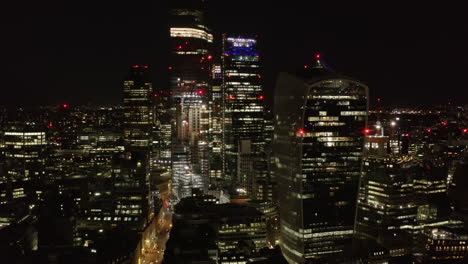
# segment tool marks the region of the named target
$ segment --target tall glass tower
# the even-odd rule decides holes
[[[323,65],[318,54],[315,68],[304,66],[304,70],[296,74],[281,73],[278,79],[275,93],[275,129],[273,143],[276,167],[275,172],[280,188],[279,195],[281,234],[280,242],[283,254],[289,263],[304,263],[308,259],[318,259],[342,252],[345,245],[350,243],[353,232],[358,185],[361,169],[364,141],[364,130],[367,124],[368,102],[368,89],[366,85],[354,79],[336,74]]]
[[[133,65],[130,69],[129,74],[124,82],[124,136],[125,144],[127,149],[140,149],[138,150],[149,148],[151,141],[150,135],[153,123],[153,92],[152,85],[148,79],[148,66],[144,65]]]
[[[223,81],[222,72],[222,68],[220,64],[215,64],[212,68],[212,81],[209,106],[210,113],[209,128],[209,156],[210,162],[209,166],[210,170],[209,175],[211,185],[214,186],[223,185],[225,178],[223,172],[223,149],[222,145],[223,141],[223,104],[224,100],[222,88]]]
[[[148,66],[144,65],[135,65],[131,67],[128,75],[124,82],[124,118],[123,123],[125,152],[118,164],[114,167],[113,171],[114,191],[116,199],[116,214],[123,214],[126,220],[125,224],[130,226],[133,230],[141,230],[144,226],[148,210],[149,173],[150,167],[150,157],[152,141],[152,131],[154,123],[153,91],[152,84],[148,78]]]
[[[229,177],[231,181],[245,187],[245,192],[250,195],[254,191],[255,181],[266,177],[266,166],[264,128],[264,98],[262,82],[260,71],[260,62],[257,39],[250,37],[231,36],[223,35],[223,69],[224,117],[224,152],[226,156],[225,174]]]
[[[17,201],[22,201],[26,205],[30,206],[39,204],[43,199],[43,187],[47,182],[45,167],[46,167],[47,148],[46,133],[36,125],[26,124],[16,123],[6,125],[0,133],[0,186],[2,191],[0,193],[0,204],[8,204]],[[1,173],[1,167],[3,167],[3,173]]]
[[[208,149],[209,113],[208,109],[211,74],[212,55],[210,54],[213,38],[209,28],[205,25],[204,10],[205,1],[187,1],[180,0],[174,1],[170,20],[171,56],[169,69],[170,73],[170,83],[174,108],[173,112],[176,144],[190,145],[192,163],[195,172],[201,174],[207,181],[209,172]]]

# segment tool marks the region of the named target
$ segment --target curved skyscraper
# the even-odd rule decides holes
[[[305,263],[307,259],[319,259],[343,252],[345,245],[350,243],[353,232],[358,185],[361,168],[364,140],[364,131],[367,123],[368,101],[368,89],[366,85],[352,78],[336,74],[324,67],[318,54],[316,67],[304,67],[303,71],[297,74],[281,73],[278,79],[275,93],[275,129],[273,145],[277,167],[275,173],[280,187],[279,198],[281,229],[281,245],[283,254],[289,263]]]

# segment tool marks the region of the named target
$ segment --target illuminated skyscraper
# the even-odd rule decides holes
[[[215,185],[222,183],[225,178],[223,172],[223,160],[224,154],[222,145],[223,143],[223,104],[224,100],[222,86],[222,74],[221,65],[214,65],[212,71],[212,81],[209,105],[210,114],[209,129],[209,154],[210,164],[209,166],[210,170],[209,174],[210,180],[210,184]]]
[[[408,242],[411,236],[407,230],[401,230],[401,226],[415,226],[417,213],[418,209],[414,189],[414,180],[421,171],[416,161],[410,159],[386,158],[367,158],[364,162],[362,177],[357,206],[356,225],[355,230],[358,237],[370,239],[378,242],[384,247],[393,251],[397,250],[401,254],[406,254],[410,252],[411,246]]]
[[[192,161],[195,172],[199,173],[207,180],[209,172],[208,149],[209,113],[208,106],[210,87],[211,62],[213,58],[210,51],[213,40],[213,36],[204,21],[204,1],[186,1],[178,0],[173,3],[174,7],[171,11],[170,29],[171,45],[171,56],[169,69],[170,73],[170,84],[173,97],[173,109],[175,133],[175,137],[179,142],[190,146]]]
[[[172,135],[171,112],[171,93],[166,89],[156,89],[154,96],[154,121],[153,132],[152,155],[151,169],[153,174],[155,173],[159,175],[166,173],[170,173],[172,169]]]
[[[237,183],[245,187],[247,194],[251,195],[254,189],[255,182],[266,177],[265,137],[264,132],[264,97],[260,69],[260,55],[259,57],[257,38],[223,35],[223,74],[224,81],[223,85],[224,101],[224,126],[225,172],[232,182]]]
[[[0,161],[3,161],[3,172],[0,176],[0,203],[3,204],[14,201],[21,201],[28,205],[38,204],[42,199],[42,189],[46,182],[46,175],[45,170],[47,149],[46,134],[42,129],[33,126],[25,125],[11,125],[1,132],[0,137]]]
[[[273,143],[276,165],[275,175],[278,179],[281,232],[280,243],[284,257],[291,263],[303,263],[308,259],[325,258],[333,254],[339,254],[350,241],[353,234],[356,200],[361,169],[364,141],[363,132],[367,124],[368,101],[368,89],[366,85],[352,78],[335,74],[322,64],[318,54],[316,67],[306,67],[298,74],[281,73],[278,80],[275,93],[275,129]]]
[[[124,134],[125,146],[127,150],[143,150],[148,149],[151,143],[150,136],[153,123],[153,109],[152,105],[153,99],[153,92],[152,85],[148,79],[148,66],[144,65],[135,65],[130,68],[129,74],[124,83]]]
[[[145,221],[148,211],[148,191],[152,137],[152,130],[154,123],[153,91],[151,83],[148,78],[148,66],[144,65],[135,65],[130,68],[128,77],[124,80],[124,120],[123,124],[125,153],[122,156],[118,164],[113,169],[114,193],[117,198],[116,205],[116,214],[124,215],[125,225],[129,225],[132,229],[139,230],[144,226]]]

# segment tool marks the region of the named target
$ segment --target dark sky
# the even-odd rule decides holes
[[[464,104],[468,103],[468,18],[465,5],[445,7],[439,1],[437,5],[412,6],[396,2],[373,1],[379,4],[351,4],[351,0],[344,4],[323,4],[319,1],[282,1],[282,5],[274,4],[279,1],[241,0],[237,1],[213,0],[209,9],[210,23],[215,32],[238,32],[255,33],[260,36],[266,83],[266,95],[271,97],[276,76],[279,71],[293,71],[307,63],[311,64],[315,53],[320,52],[326,62],[338,72],[358,78],[369,85],[372,97],[382,97],[387,104],[409,104],[414,105],[453,102]],[[155,86],[164,86],[168,81],[163,77],[167,67],[167,4],[161,4],[160,0],[141,0],[137,1],[99,3],[80,1],[36,1],[31,3],[15,1],[3,2],[0,22],[1,42],[1,90],[0,105],[28,105],[51,104],[66,102],[71,104],[92,103],[120,103],[122,80],[129,66],[133,64],[146,64],[150,65]],[[306,7],[303,2],[314,2]]]

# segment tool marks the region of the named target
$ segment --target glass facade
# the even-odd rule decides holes
[[[152,131],[154,124],[153,90],[151,82],[148,79],[148,67],[144,65],[135,65],[130,68],[129,74],[124,83],[124,120],[123,124],[125,153],[121,157],[118,164],[114,165],[112,172],[114,192],[116,198],[116,208],[126,209],[124,210],[115,210],[116,215],[124,214],[134,229],[139,230],[143,227],[145,218],[148,211],[148,193],[152,136]],[[129,208],[136,209],[130,211]]]
[[[237,183],[244,187],[247,194],[249,195],[253,193],[255,181],[266,177],[266,158],[264,152],[265,147],[264,132],[264,99],[263,88],[260,70],[260,57],[258,51],[257,38],[234,37],[223,35],[223,67],[224,117],[224,132],[225,174],[229,177],[232,182]]]
[[[194,171],[200,174],[208,182],[209,172],[208,145],[209,121],[209,102],[211,66],[213,57],[210,53],[213,40],[213,36],[204,21],[204,5],[201,1],[179,2],[179,6],[171,10],[170,30],[169,28],[171,51],[170,66],[169,66],[173,108],[173,121],[175,144],[181,144],[190,146],[190,156]]]
[[[0,134],[0,205],[15,201],[23,201],[29,205],[38,204],[42,199],[42,186],[47,182],[45,169],[46,163],[47,150],[46,133],[32,127],[28,127],[12,125]]]
[[[214,65],[212,71],[212,82],[209,106],[210,113],[209,130],[209,135],[210,171],[209,175],[210,179],[210,184],[215,186],[222,183],[225,179],[223,172],[223,150],[222,146],[223,142],[223,104],[222,79],[223,81],[222,74],[221,65]]]
[[[360,237],[369,238],[380,242],[388,247],[393,247],[389,244],[397,245],[397,240],[401,240],[399,244],[408,239],[405,233],[399,229],[403,226],[414,226],[418,209],[414,188],[414,180],[421,171],[416,162],[411,160],[397,159],[382,159],[378,160],[368,159],[364,163],[363,171],[358,201],[358,205],[356,219],[356,234]]]
[[[342,252],[346,243],[350,243],[353,232],[358,185],[361,169],[364,140],[363,132],[367,124],[368,98],[368,90],[367,86],[353,79],[333,74],[323,67],[318,60],[318,66],[307,70],[297,75],[281,73],[277,83],[275,99],[275,130],[273,142],[276,167],[275,175],[278,180],[281,234],[280,244],[284,255],[290,263],[304,263],[306,259],[321,258],[331,254]]]
[[[129,75],[124,82],[124,137],[127,148],[148,148],[151,143],[150,136],[153,123],[153,109],[152,105],[153,99],[153,92],[152,85],[148,80],[147,71],[148,67],[141,65],[135,65],[131,67]]]

